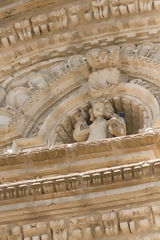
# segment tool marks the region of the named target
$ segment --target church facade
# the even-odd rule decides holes
[[[44,0],[8,0],[0,2],[0,180],[0,240],[160,240],[160,60],[160,0],[154,0]]]

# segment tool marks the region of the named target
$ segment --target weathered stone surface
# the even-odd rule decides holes
[[[100,239],[127,240],[159,240],[160,230],[160,137],[160,45],[159,41],[160,5],[158,0],[122,0],[118,1],[110,0],[70,0],[66,1],[62,0],[28,0],[22,1],[12,0],[0,1],[0,182],[0,240],[96,240]]]

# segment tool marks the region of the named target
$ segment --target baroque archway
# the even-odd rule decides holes
[[[34,71],[27,75],[10,81],[6,80],[3,84],[7,88],[1,88],[2,96],[1,102],[2,108],[2,112],[1,116],[2,122],[2,129],[5,133],[6,138],[1,140],[2,144],[7,146],[12,146],[12,151],[33,147],[52,146],[58,143],[71,143],[75,142],[73,135],[74,128],[76,123],[73,116],[75,111],[80,110],[81,106],[88,104],[87,121],[90,126],[92,121],[89,118],[89,113],[92,101],[98,101],[103,98],[105,102],[108,98],[114,110],[114,114],[122,114],[125,121],[126,129],[126,134],[135,134],[139,132],[145,132],[146,129],[159,126],[159,98],[158,94],[159,78],[159,72],[157,68],[155,71],[155,62],[149,57],[143,57],[145,46],[138,46],[136,51],[134,45],[121,47],[115,46],[105,48],[93,49],[84,55],[74,55],[62,62],[51,63],[39,71]],[[13,120],[8,120],[8,127],[3,125],[4,111],[11,115]],[[147,75],[146,68],[148,68],[148,64],[153,65],[154,76]],[[139,70],[135,74],[133,58],[144,63],[138,64]],[[126,57],[127,63],[124,64]],[[129,63],[130,58],[133,60]]]
[[[159,240],[160,232],[160,195],[159,191],[160,183],[160,46],[159,40],[160,6],[159,0],[84,0],[80,1],[76,0],[30,0],[24,1],[9,0],[0,2],[0,159],[0,240],[122,240]]]

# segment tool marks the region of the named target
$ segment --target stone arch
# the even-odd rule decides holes
[[[112,93],[112,97],[113,96],[121,97],[126,95],[131,96],[136,98],[134,99],[138,99],[145,103],[150,109],[152,116],[153,121],[155,121],[159,116],[160,112],[160,108],[158,103],[156,99],[151,92],[143,87],[137,85],[132,83],[122,83],[117,86]]]
[[[39,146],[52,145],[56,143],[56,136],[57,138],[56,127],[60,124],[63,128],[63,133],[66,134],[66,130],[64,128],[65,122],[68,117],[67,113],[73,112],[75,109],[88,102],[92,100],[88,93],[88,89],[86,79],[83,78],[77,85],[77,81],[75,87],[72,91],[66,92],[65,98],[66,96],[65,102],[59,103],[61,102],[55,102],[53,111],[47,116],[38,134],[38,136],[32,137],[26,134],[26,137],[31,139],[23,139],[23,147],[25,147],[25,141],[28,147],[30,145],[34,146],[34,143]],[[133,105],[134,109],[137,105],[138,111],[142,110],[145,114],[142,114],[143,123],[141,123],[136,128],[134,125],[134,131],[128,130],[128,134],[133,134],[138,133],[139,130],[145,128],[152,127],[153,122],[159,117],[159,105],[155,97],[146,89],[142,87],[135,84],[128,84],[130,83],[122,84],[117,85],[119,86],[113,92],[111,97],[114,105],[121,101],[126,112],[128,111],[129,105]],[[69,143],[73,141],[68,141],[64,140],[66,141],[61,141],[61,143]],[[68,79],[68,86],[70,86],[73,79],[70,82]],[[134,116],[136,116],[136,110],[133,110]],[[140,117],[135,120],[139,122]],[[126,116],[128,117],[128,122],[130,121],[130,117]],[[127,106],[127,100],[130,103]],[[45,96],[49,93],[46,91]],[[116,111],[118,111],[118,107],[116,107]],[[64,119],[65,118],[62,122],[62,115]],[[64,98],[60,98],[61,100]],[[119,99],[118,101],[115,99]],[[128,129],[132,127],[130,126]]]
[[[26,138],[34,138],[31,134],[32,129],[33,129],[37,122],[42,116],[42,115],[49,119],[48,115],[51,113],[54,108],[60,107],[60,102],[69,97],[70,94],[74,94],[77,90],[86,85],[87,80],[90,73],[93,69],[89,64],[84,56],[82,58],[79,54],[76,59],[76,63],[73,67],[72,62],[73,58],[66,60],[64,65],[64,69],[60,75],[55,75],[54,79],[49,80],[47,84],[42,88],[37,90],[24,104],[24,105],[17,110],[16,117],[11,125],[12,125],[12,138],[11,140],[9,131],[6,136],[6,142],[10,142],[14,139],[16,139],[20,136]],[[135,77],[141,77],[145,78],[149,81],[159,85],[159,77],[158,75],[160,71],[159,66],[155,64],[153,60],[148,58],[143,58],[136,56],[134,60],[135,60],[144,64],[139,64],[139,68],[138,75],[135,71],[134,67],[137,62],[133,61],[133,54],[129,58],[127,53],[124,55],[120,54],[120,58],[117,64],[118,59],[117,48],[116,50],[116,54],[113,58],[110,64],[114,67],[114,57],[116,60],[116,64],[118,68],[130,76]],[[153,95],[147,90],[143,87],[132,85],[120,83],[118,88],[115,92],[115,97],[120,97],[125,96],[128,100],[129,96],[134,97],[138,100],[147,105],[149,116],[150,114],[150,124],[146,127],[152,126],[152,124],[159,115],[159,108],[158,103]],[[145,75],[145,69],[151,66],[155,74],[156,71],[156,77],[149,75]],[[38,133],[38,138],[43,138],[43,131],[45,131],[46,122],[44,117],[44,124],[42,128]],[[50,140],[44,139],[44,145],[51,141]],[[102,69],[98,64],[101,64],[97,62],[96,68]],[[107,60],[102,67],[107,67]],[[18,129],[17,131],[17,121],[18,123]],[[142,100],[138,97],[141,96]],[[46,69],[44,72],[48,71]],[[138,91],[138,94],[135,93]],[[50,139],[51,137],[47,138]]]
[[[110,99],[116,113],[124,112],[126,120],[127,134],[135,134],[139,132],[139,131],[143,131],[147,128],[151,127],[154,122],[159,116],[159,107],[158,103],[152,94],[148,91],[142,88],[139,89],[139,92],[136,91],[137,86],[129,86],[127,84],[122,86],[117,89],[116,94],[113,94]],[[63,118],[62,118],[57,121],[57,126],[55,130],[55,126],[52,133],[51,128],[49,132],[51,131],[49,143],[55,144],[59,142],[62,143],[70,143],[74,142],[73,135],[73,129],[70,127],[74,128],[76,121],[74,118],[75,112],[81,109],[85,109],[86,113],[89,114],[89,110],[91,107],[90,101],[92,101],[92,98],[88,98],[83,102],[77,104],[77,107],[72,108],[65,113],[67,114],[63,114]],[[135,92],[130,93],[129,88],[130,88],[134,88]],[[140,95],[136,95],[139,93]],[[54,134],[54,138],[52,137]],[[147,98],[149,101],[148,103]],[[56,139],[57,136],[57,141]],[[128,87],[128,91],[127,90]]]
[[[142,87],[135,84],[130,84],[120,84],[115,90],[112,94],[111,98],[116,112],[124,111],[127,117],[127,122],[128,134],[138,133],[140,129],[151,127],[153,123],[159,116],[159,106],[157,101],[153,95],[149,91]],[[92,100],[88,93],[87,83],[83,83],[83,85],[72,93],[72,94],[65,99],[65,102],[58,103],[53,110],[47,117],[43,124],[41,129],[39,133],[39,136],[44,144],[48,144],[50,145],[55,144],[57,135],[57,126],[61,127],[61,131],[64,135],[63,143],[69,143],[73,141],[67,140],[70,136],[72,139],[72,135],[67,136],[67,132],[69,128],[74,127],[74,123],[73,125],[70,120],[69,122],[66,120],[72,118],[72,114],[79,108],[83,105],[85,105]],[[135,123],[132,122],[135,117]],[[139,114],[136,114],[138,110]],[[139,125],[136,125],[138,121]],[[129,124],[130,120],[132,123]],[[69,132],[72,134],[72,131]],[[36,137],[32,140],[36,139]]]

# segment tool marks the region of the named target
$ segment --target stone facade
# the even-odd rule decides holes
[[[0,2],[0,178],[0,240],[143,240],[160,240],[160,99],[160,0],[66,0],[25,0],[7,0]]]

